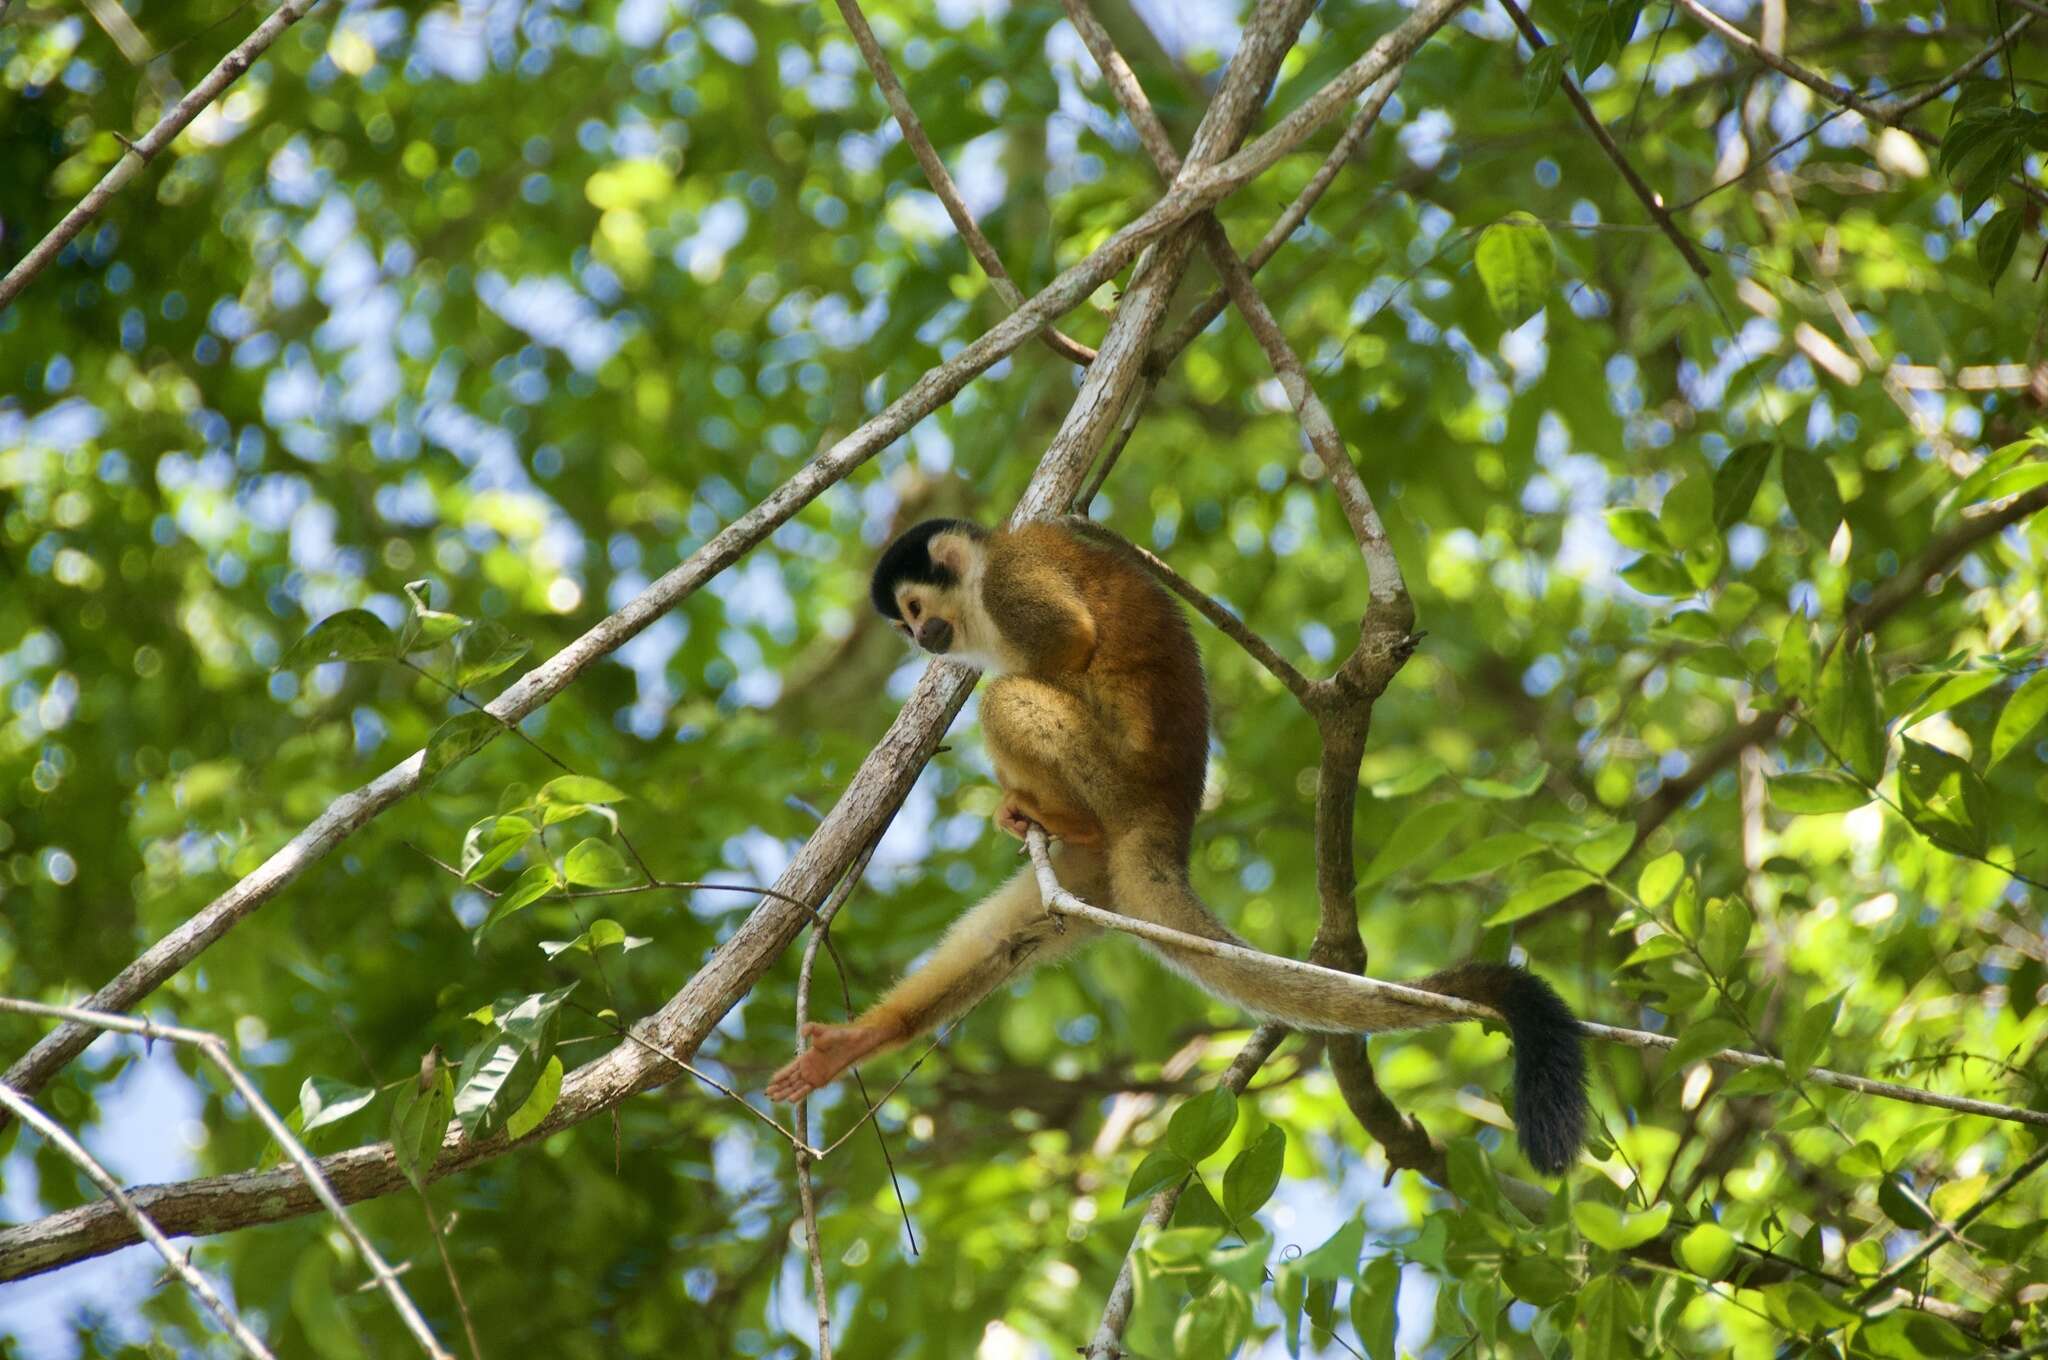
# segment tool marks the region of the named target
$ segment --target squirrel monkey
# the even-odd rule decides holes
[[[1188,869],[1193,825],[1202,799],[1208,743],[1205,681],[1197,648],[1181,610],[1126,545],[1085,519],[1067,518],[993,533],[965,520],[930,520],[907,531],[884,551],[871,578],[872,603],[915,646],[992,674],[980,706],[984,737],[1002,792],[997,824],[1020,840],[1034,823],[1054,839],[1053,860],[1061,884],[1099,906],[1205,938],[1241,944],[1192,891]],[[961,1014],[1014,973],[1055,959],[1097,931],[1045,912],[1033,873],[1027,869],[959,919],[926,961],[852,1024],[807,1024],[808,1048],[773,1077],[766,1093],[776,1100],[799,1100],[852,1066]],[[1487,1004],[1503,1014],[1516,1052],[1515,1110],[1522,1147],[1534,1167],[1553,1175],[1572,1165],[1582,1144],[1586,1114],[1581,1038],[1570,1009],[1545,982],[1512,965],[1468,961],[1410,985]],[[1453,1017],[1313,979],[1278,983],[1252,965],[1142,942],[1174,971],[1253,1014],[1314,1031],[1365,1033],[1442,1024]]]

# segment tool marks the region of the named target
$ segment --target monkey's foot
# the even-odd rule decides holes
[[[1033,813],[1018,802],[1005,798],[994,820],[999,828],[1021,841],[1025,840],[1032,829],[1045,830]]]
[[[853,1024],[831,1025],[812,1022],[804,1025],[803,1036],[810,1046],[776,1073],[766,1088],[768,1099],[792,1104],[828,1084],[844,1071],[886,1044],[889,1036],[878,1026]]]

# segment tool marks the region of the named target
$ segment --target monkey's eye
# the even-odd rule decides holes
[[[921,616],[921,606],[914,597],[905,602],[905,611],[909,619],[914,621]]]

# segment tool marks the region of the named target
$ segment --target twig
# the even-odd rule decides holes
[[[312,1157],[229,1055],[224,1042],[215,1034],[126,1016],[0,997],[0,1010],[59,1019],[93,1028],[140,1035],[149,1040],[162,1039],[193,1046],[219,1070],[303,1176],[307,1187],[333,1217],[364,1259],[408,1329],[432,1360],[454,1360],[442,1347],[384,1259],[346,1211]]]
[[[839,11],[935,195],[940,199],[963,241],[999,296],[1012,310],[1023,304],[1023,295],[1009,275],[992,243],[979,228],[945,165],[924,130],[888,60],[856,0],[837,0]],[[1095,358],[1095,350],[1048,325],[1038,335],[1052,351],[1084,367]]]
[[[78,1166],[134,1226],[139,1235],[161,1255],[171,1270],[216,1318],[245,1353],[260,1360],[275,1360],[272,1352],[246,1325],[207,1280],[131,1200],[114,1177],[74,1137],[13,1088],[0,1083],[0,1103]]]
[[[1314,684],[1266,640],[1227,607],[1190,582],[1168,563],[1145,547],[1125,541],[1163,583],[1186,600],[1271,674],[1298,700],[1306,702]]]
[[[2048,1145],[2044,1145],[1987,1189],[1976,1202],[1956,1216],[1945,1233],[1929,1233],[1919,1244],[1903,1255],[1865,1288],[1856,1300],[1858,1306],[1866,1305],[1907,1274],[1951,1236],[1957,1235],[2012,1190],[2048,1162]]]
[[[1391,1000],[1451,1017],[1501,1022],[1497,1011],[1480,1003],[1267,954],[1238,945],[1196,936],[1090,905],[1059,885],[1053,872],[1042,833],[1034,832],[1028,842],[1048,911],[1119,931],[1182,952],[1204,954],[1260,969],[1269,976],[1276,991],[1288,988],[1295,979],[1314,977],[1320,985],[1339,984],[1360,995]],[[1808,1069],[1805,1080],[1882,1098],[2048,1128],[2048,1112],[1933,1092],[1817,1067]],[[1578,1027],[1586,1037],[1641,1049],[1672,1049],[1679,1040],[1671,1036],[1581,1020]],[[1780,1059],[1728,1048],[1703,1056],[1705,1060],[1738,1067],[1786,1070]]]
[[[1562,74],[1560,80],[1561,87],[1578,116],[1655,223],[1679,252],[1692,272],[1704,283],[1711,283],[1711,272],[1705,260],[1673,219],[1660,198],[1645,182],[1603,124],[1570,75]],[[1499,1],[1533,51],[1540,51],[1548,45],[1515,0]]]
[[[1941,97],[1957,85],[1974,74],[2007,48],[2033,23],[2037,14],[2024,12],[2021,17],[1994,38],[1974,56],[1930,88],[1912,97],[1894,102],[1887,107],[1892,118],[1902,117]],[[2011,64],[2008,59],[2007,66],[2009,75]]]
[[[318,0],[285,0],[139,139],[125,142],[125,151],[93,188],[0,280],[0,312],[4,312],[19,295],[149,162],[265,53],[275,40],[314,6]]]

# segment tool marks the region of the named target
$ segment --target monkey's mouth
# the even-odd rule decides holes
[[[938,618],[928,618],[920,624],[915,633],[916,644],[922,649],[935,655],[942,655],[950,649],[954,638],[953,626],[946,620]]]

